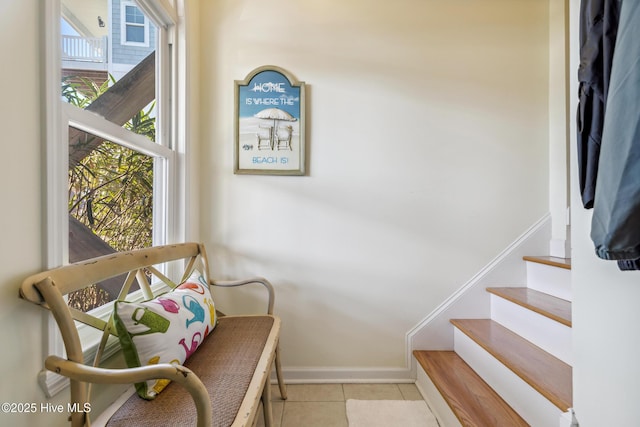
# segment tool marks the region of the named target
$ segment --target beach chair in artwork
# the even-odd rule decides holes
[[[277,139],[276,144],[276,149],[279,150],[283,149],[286,150],[292,150],[291,143],[293,130],[292,126],[288,125],[283,127],[279,127],[277,132],[276,139]]]
[[[257,140],[257,144],[258,150],[273,150],[273,126],[260,125],[257,134],[256,132]]]

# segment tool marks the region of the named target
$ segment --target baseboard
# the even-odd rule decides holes
[[[335,383],[415,383],[415,376],[410,368],[333,368],[311,367],[304,367],[302,368],[284,368],[282,373],[286,384],[292,384]],[[271,377],[275,380],[275,374]]]

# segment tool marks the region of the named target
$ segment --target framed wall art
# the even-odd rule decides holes
[[[250,72],[245,79],[235,81],[235,122],[234,173],[239,174],[305,175],[305,83],[297,81],[290,73],[276,66],[262,66]]]

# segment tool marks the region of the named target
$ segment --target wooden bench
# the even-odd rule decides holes
[[[35,274],[24,281],[20,289],[22,298],[51,310],[63,338],[67,359],[52,354],[45,359],[45,368],[70,379],[70,405],[75,408],[84,408],[85,403],[90,403],[91,384],[145,384],[149,380],[171,380],[170,384],[149,401],[134,393],[111,417],[107,425],[149,425],[252,426],[262,401],[266,427],[272,425],[270,393],[270,377],[274,363],[282,397],[286,399],[286,390],[282,378],[278,345],[281,319],[273,315],[274,293],[271,283],[261,278],[237,281],[215,281],[210,278],[204,245],[192,243],[155,247],[107,255]],[[182,343],[189,356],[183,364],[142,362],[140,367],[113,369],[100,367],[100,359],[109,337],[120,335],[118,342],[122,342],[122,336],[151,335],[150,331],[135,333],[121,330],[113,313],[110,318],[102,319],[69,306],[64,296],[118,276],[124,278],[118,302],[137,294],[129,292],[135,281],[140,288],[140,300],[147,300],[147,306],[137,308],[146,315],[156,305],[177,314],[179,309],[170,305],[165,297],[183,295],[185,303],[190,302],[184,294],[197,289],[198,284],[189,284],[187,280],[196,268],[201,274],[201,282],[212,287],[219,286],[232,287],[255,283],[265,286],[268,292],[267,314],[262,315],[220,316],[211,304],[208,311],[187,305],[179,308],[184,312],[193,308],[194,316],[186,321],[187,326],[208,313],[210,322],[205,333],[193,335],[193,341]],[[76,321],[103,331],[95,362],[86,365]],[[89,412],[73,412],[69,418],[73,427],[89,425]],[[179,282],[169,279],[172,270],[181,271]],[[171,292],[158,297],[158,283]],[[134,312],[133,319],[143,324],[142,315]],[[196,336],[201,343],[194,352]],[[115,302],[114,307],[127,303]]]

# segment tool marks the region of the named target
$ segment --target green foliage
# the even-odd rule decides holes
[[[76,291],[69,294],[68,305],[81,311],[86,312],[96,307],[102,306],[110,301],[109,294],[103,289],[97,285],[92,285],[79,291]]]
[[[69,170],[69,213],[91,229],[104,241],[117,251],[128,250],[152,245],[153,193],[153,158],[138,152],[109,141],[104,141],[76,166]],[[70,78],[62,81],[62,95],[68,102],[80,108],[84,108],[108,89],[110,83],[115,81],[112,76],[100,86],[90,80],[79,78],[82,84],[73,83]],[[154,102],[148,108],[137,113],[124,127],[136,133],[147,136],[150,140],[155,141],[155,131]],[[90,134],[88,138],[99,138]]]
[[[68,204],[70,214],[89,228],[113,249],[122,251],[151,246],[152,242],[153,208],[153,158],[112,142],[103,140],[95,149],[69,170],[69,193]],[[105,82],[99,85],[89,79],[78,77],[70,77],[62,80],[62,96],[69,103],[79,108],[85,109],[96,99],[109,89],[109,83],[116,83],[112,75]],[[105,304],[111,299],[99,283],[92,286],[70,294],[68,305],[84,312]],[[147,109],[139,112],[123,126],[134,133],[147,136],[151,141],[155,141],[155,118],[153,114],[156,102],[152,102]],[[94,135],[86,135],[87,140],[100,138]]]
[[[115,78],[109,74],[109,78],[99,85],[94,81],[80,76],[69,76],[62,79],[62,97],[70,104],[83,109],[87,108],[91,103],[94,100],[108,90],[109,85],[115,83]],[[80,83],[76,82],[77,79]]]

